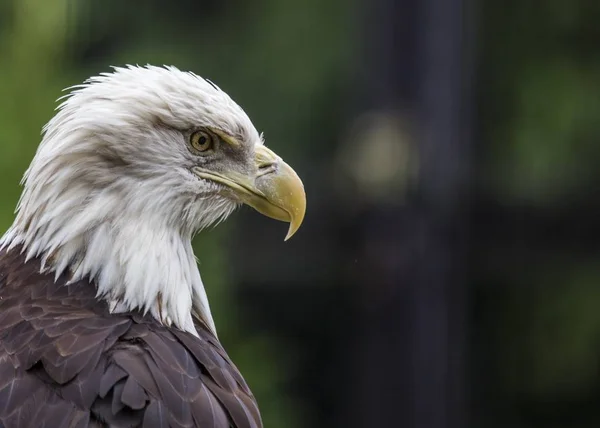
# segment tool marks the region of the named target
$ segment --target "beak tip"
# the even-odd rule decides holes
[[[297,231],[298,230],[300,225],[294,222],[291,222],[290,225],[288,232],[285,238],[284,237],[284,242],[288,241]]]

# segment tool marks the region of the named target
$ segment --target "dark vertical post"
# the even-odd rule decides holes
[[[470,108],[468,46],[467,10],[465,0],[371,0],[365,3],[367,23],[365,85],[366,105],[372,110],[409,112],[408,118],[414,125],[414,145],[418,172],[405,203],[372,205],[364,212],[361,248],[358,253],[363,256],[360,281],[363,290],[362,328],[358,336],[359,350],[355,365],[361,379],[358,383],[362,414],[356,425],[363,427],[463,428],[467,427],[465,395],[466,324],[465,319],[466,284],[465,259],[467,224],[467,203],[470,154],[469,125]]]
[[[470,164],[470,107],[471,97],[469,86],[474,78],[470,64],[470,29],[466,20],[469,15],[466,0],[427,0],[422,2],[423,8],[421,47],[419,108],[423,131],[420,154],[421,185],[420,190],[424,209],[430,216],[428,247],[421,268],[422,283],[415,288],[415,308],[417,315],[415,334],[415,371],[416,427],[466,427],[465,400],[466,362],[466,244]],[[427,402],[432,391],[437,391],[434,403]],[[438,360],[428,356],[439,354]]]

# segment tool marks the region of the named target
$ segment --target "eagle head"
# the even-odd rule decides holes
[[[266,146],[248,116],[227,94],[208,80],[173,67],[129,66],[106,73],[73,87],[44,129],[42,142],[23,180],[23,189],[15,221],[2,239],[2,247],[22,246],[28,257],[42,257],[42,269],[54,272],[56,279],[67,272],[72,281],[88,278],[97,288],[97,296],[107,300],[112,312],[139,310],[150,313],[161,322],[195,334],[194,315],[215,331],[206,295],[191,246],[191,238],[197,231],[225,219],[239,204],[247,204],[266,216],[291,223],[286,239],[296,232],[304,217],[306,201],[302,183],[292,168]]]

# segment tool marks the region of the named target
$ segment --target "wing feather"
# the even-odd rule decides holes
[[[110,314],[106,303],[96,299],[94,286],[85,280],[67,284],[67,277],[54,281],[54,276],[40,273],[40,262],[37,258],[26,262],[19,248],[10,251],[0,250],[0,427],[45,427],[59,428],[112,426],[238,428],[261,428],[262,424],[255,400],[239,372],[215,337],[201,325],[197,326],[199,337],[174,329],[166,328],[153,319],[138,313]]]
[[[143,427],[146,428],[156,427],[157,428],[167,428],[170,426],[168,424],[167,411],[164,404],[159,401],[153,400],[147,408],[144,415],[143,423]]]

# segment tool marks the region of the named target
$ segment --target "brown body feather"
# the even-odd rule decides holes
[[[54,282],[54,275],[40,273],[40,260],[26,261],[18,247],[10,252],[0,251],[0,428],[41,427],[55,428],[72,427],[156,427],[257,428],[262,426],[256,402],[239,372],[215,337],[203,325],[197,324],[199,337],[163,326],[153,319],[136,313],[110,315],[106,303],[95,298],[95,287],[86,280],[69,284],[65,276]]]

